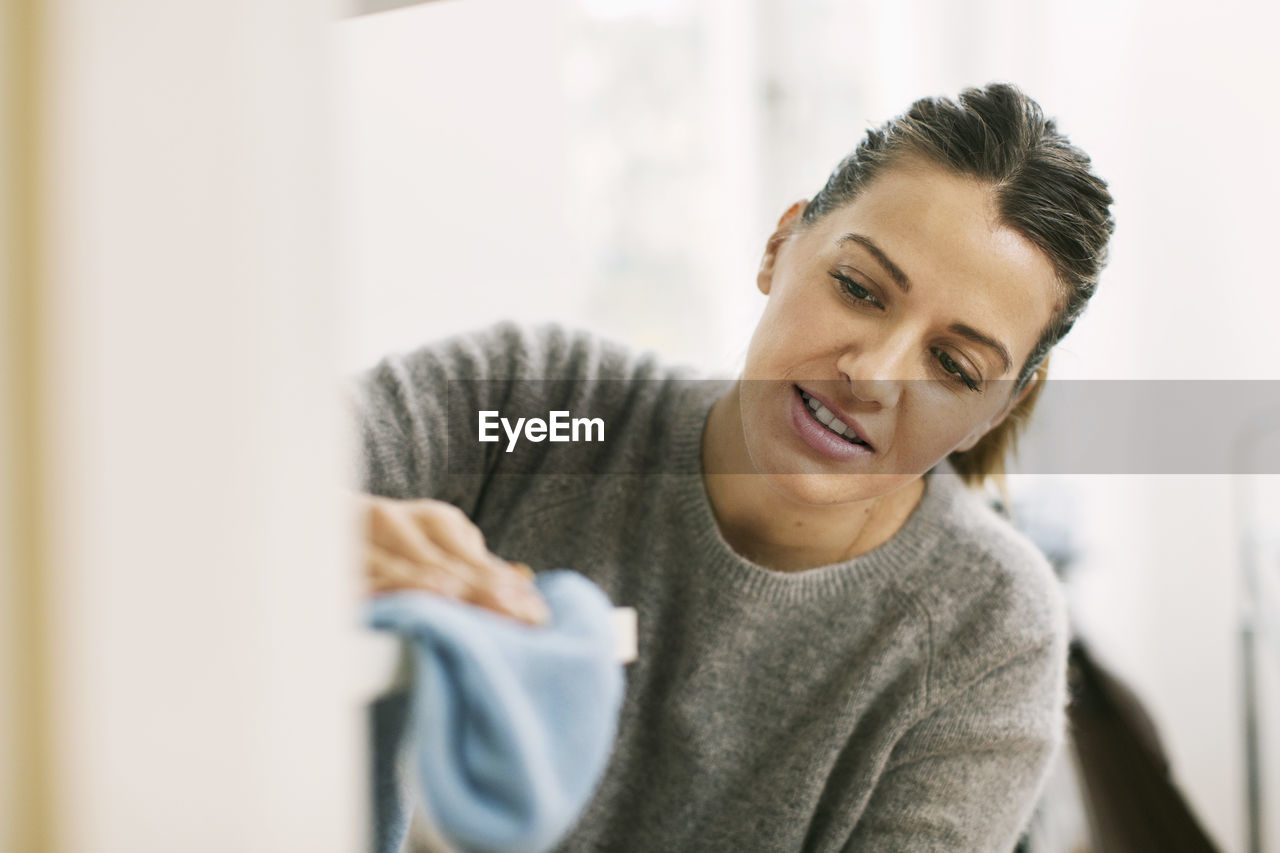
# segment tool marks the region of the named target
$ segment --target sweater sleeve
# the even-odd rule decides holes
[[[372,494],[401,499],[427,497],[449,500],[445,475],[448,469],[448,382],[453,377],[488,373],[492,359],[501,352],[501,329],[493,328],[480,335],[458,336],[408,352],[387,355],[374,366],[349,380],[347,392],[356,421],[359,456],[359,488]]]
[[[903,852],[952,851],[1007,853],[1014,847],[1034,808],[1051,764],[1062,744],[1065,722],[1066,635],[1000,663],[941,704],[900,738],[845,849]]]
[[[431,498],[447,501],[471,512],[495,457],[479,442],[462,440],[469,413],[501,407],[519,381],[543,377],[564,359],[567,332],[552,324],[529,328],[502,322],[426,344],[409,352],[388,354],[371,368],[351,378],[346,389],[357,424],[360,488],[369,493],[400,499]]]
[[[510,473],[517,461],[538,460],[531,454],[506,454],[497,443],[480,443],[475,435],[478,411],[538,406],[543,414],[549,409],[574,407],[588,387],[583,378],[639,375],[652,368],[648,361],[633,363],[629,350],[619,343],[555,323],[525,326],[507,321],[433,342],[406,353],[392,354],[348,381],[348,397],[357,423],[359,487],[369,493],[398,499],[431,498],[447,501],[473,515],[487,482],[499,471]]]

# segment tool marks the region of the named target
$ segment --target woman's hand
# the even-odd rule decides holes
[[[364,536],[365,577],[369,594],[419,588],[481,606],[529,624],[544,624],[549,617],[548,607],[532,581],[533,573],[527,565],[508,562],[489,552],[480,529],[457,506],[433,499],[398,500],[362,494],[355,498]]]

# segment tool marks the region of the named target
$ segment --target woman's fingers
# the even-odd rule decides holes
[[[473,574],[503,573],[509,569],[508,564],[488,551],[481,531],[459,508],[447,503],[433,500],[401,501],[378,499],[372,504],[369,514],[369,540],[381,548],[415,562],[442,566]]]
[[[486,546],[483,534],[461,509],[448,503],[437,501],[418,501],[408,504],[414,522],[427,539],[459,558],[479,567],[487,564],[492,555]]]
[[[474,587],[467,600],[477,605],[508,614],[521,621],[536,625],[545,624],[550,618],[549,608],[535,586],[522,578],[515,581],[504,579],[495,584],[487,584]]]
[[[519,621],[534,625],[546,624],[550,615],[545,602],[534,588],[466,584],[453,574],[438,574],[385,554],[369,560],[366,581],[367,592],[374,595],[405,590],[422,590],[452,598],[491,610]]]
[[[367,535],[369,542],[390,553],[415,562],[429,563],[437,560],[439,550],[419,527],[407,511],[407,504],[387,499],[375,499],[368,504],[367,519]]]
[[[393,589],[420,589],[455,598],[466,598],[473,585],[465,574],[454,569],[411,562],[398,555],[370,543],[366,550],[366,578],[371,585],[382,591]]]
[[[545,622],[550,616],[541,595],[532,583],[533,571],[526,565],[516,566],[490,552],[481,531],[462,510],[450,504],[432,500],[423,500],[408,503],[414,521],[427,540],[444,552],[445,558],[453,558],[472,569],[472,586],[465,599],[473,603],[513,615],[525,621],[537,624]]]
[[[484,549],[482,535],[473,536],[464,527],[473,525],[463,514],[446,511],[438,513],[434,507],[414,507],[411,516],[407,504],[392,504],[370,514],[369,540],[366,544],[366,582],[371,594],[407,589],[421,589],[465,601],[531,624],[545,624],[550,614],[545,602],[531,581],[532,571],[522,564],[517,568]],[[460,547],[468,552],[475,562],[469,562],[456,555]],[[431,523],[420,524],[422,514],[431,518]]]

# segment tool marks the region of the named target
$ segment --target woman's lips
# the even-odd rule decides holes
[[[851,415],[843,411],[831,401],[823,396],[808,389],[795,385],[796,388],[836,416],[844,424],[845,436],[852,432],[855,438],[874,450],[874,445],[868,438],[867,434],[860,423]]]
[[[829,458],[840,461],[845,461],[868,457],[875,452],[868,446],[852,442],[832,432],[818,420],[805,403],[798,386],[793,386],[790,410],[792,424],[804,441],[816,451]]]

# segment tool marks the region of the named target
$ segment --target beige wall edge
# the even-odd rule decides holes
[[[0,755],[8,757],[0,767],[0,849],[38,853],[54,850],[49,712],[48,647],[42,614],[46,609],[44,527],[39,510],[44,503],[43,403],[39,381],[44,355],[41,250],[41,160],[43,119],[39,94],[43,79],[41,4],[36,0],[0,0],[0,227],[0,580]]]

